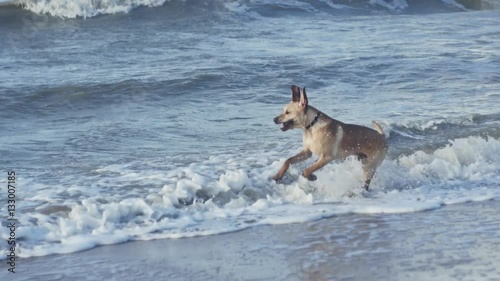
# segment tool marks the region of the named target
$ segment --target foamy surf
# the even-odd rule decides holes
[[[19,1],[17,0],[0,0],[0,7],[3,6],[8,6],[19,5]]]
[[[144,240],[174,238],[219,234],[267,224],[281,224],[303,222],[344,214],[402,213],[417,212],[439,208],[443,205],[500,198],[500,140],[492,138],[469,137],[453,140],[447,145],[430,152],[419,151],[393,159],[387,159],[379,169],[372,185],[374,191],[363,195],[361,187],[362,170],[358,161],[351,159],[329,165],[317,173],[318,181],[310,182],[300,177],[301,165],[292,167],[283,184],[276,184],[269,179],[285,159],[276,160],[278,154],[286,155],[289,151],[261,152],[251,156],[244,153],[238,154],[213,156],[206,160],[186,166],[173,167],[170,171],[153,170],[139,171],[133,169],[134,164],[120,165],[114,164],[96,169],[95,173],[100,180],[95,183],[105,192],[96,194],[83,183],[71,186],[61,185],[45,186],[34,179],[20,178],[29,188],[38,191],[36,196],[31,198],[25,195],[19,206],[19,226],[17,230],[18,243],[17,254],[21,257],[39,256],[77,252],[98,246],[120,243],[132,240]],[[130,187],[125,195],[118,190],[127,183]],[[8,233],[2,227],[1,238],[7,239]],[[134,183],[142,183],[146,186],[134,189]],[[6,250],[2,249],[0,256],[5,259]]]
[[[127,13],[136,8],[141,6],[148,7],[157,7],[163,5],[167,0],[88,0],[20,0],[21,5],[31,11],[40,14],[48,14],[52,16],[66,18],[75,18],[79,17],[86,18],[93,17],[99,15],[122,13]]]
[[[18,4],[31,11],[38,14],[47,14],[55,17],[68,18],[88,18],[106,14],[127,13],[139,7],[159,7],[170,1],[177,1],[184,5],[199,4],[199,1],[192,2],[184,0],[15,0],[2,0],[0,4]],[[258,14],[253,11],[250,7],[266,6],[273,6],[280,9],[285,8],[302,10],[307,12],[316,13],[321,11],[325,5],[332,10],[327,12],[350,11],[364,11],[377,12],[381,9],[385,10],[391,13],[402,13],[408,10],[414,3],[403,0],[380,0],[339,2],[330,0],[312,1],[240,1],[226,0],[221,2],[227,10],[242,15],[254,16]],[[445,7],[451,11],[464,11],[468,8],[463,4],[468,4],[474,7],[478,5],[471,1],[437,0],[433,4]],[[478,8],[489,8],[493,9],[499,6],[497,0],[482,1]],[[205,5],[213,5],[212,3],[204,2]],[[217,2],[215,6],[220,5]]]

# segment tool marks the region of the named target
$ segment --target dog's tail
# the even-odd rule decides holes
[[[384,135],[384,133],[381,127],[377,122],[373,121],[372,120],[372,124],[375,128],[379,134]]]

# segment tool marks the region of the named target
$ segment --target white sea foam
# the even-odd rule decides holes
[[[489,140],[481,138],[471,137],[465,139],[460,139],[452,141],[450,145],[437,150],[430,154],[419,151],[409,156],[405,156],[399,159],[400,166],[407,168],[412,178],[421,181],[438,181],[456,179],[475,181],[485,180],[499,177],[498,172],[498,163],[500,163],[500,143],[496,140]]]
[[[500,198],[500,141],[492,138],[469,137],[451,141],[448,145],[429,153],[421,151],[392,160],[387,159],[380,168],[372,183],[373,191],[368,194],[362,193],[362,170],[359,162],[352,158],[332,164],[317,172],[318,180],[310,183],[299,175],[304,165],[292,166],[284,184],[276,184],[268,180],[283,162],[276,159],[276,154],[286,155],[287,151],[269,153],[214,156],[204,161],[166,171],[137,171],[132,169],[133,165],[112,165],[99,168],[95,171],[103,176],[110,175],[98,183],[104,187],[119,186],[127,182],[131,183],[147,181],[151,187],[107,193],[96,193],[83,186],[52,186],[49,190],[40,184],[36,185],[38,196],[20,199],[19,210],[35,207],[34,211],[19,211],[19,226],[17,230],[18,247],[17,252],[20,257],[40,256],[57,253],[68,253],[84,250],[100,245],[119,243],[130,240],[144,240],[166,238],[175,238],[224,233],[264,224],[278,224],[309,221],[331,216],[352,213],[366,214],[415,212],[438,208],[443,205]],[[8,233],[2,227],[0,239],[8,239]],[[192,201],[191,205],[182,205],[179,200]],[[206,197],[198,200],[202,190]],[[2,249],[0,256],[5,257],[6,252]],[[25,180],[31,184],[36,180]],[[64,191],[67,197],[61,198]]]
[[[141,6],[152,7],[157,7],[162,5],[168,0],[21,0],[21,2],[25,8],[36,13],[47,14],[58,17],[69,18],[83,17],[84,18],[91,17],[102,14],[127,13],[133,9]]]
[[[323,2],[332,8],[337,9],[341,9],[350,8],[350,7],[346,5],[334,3],[336,2],[332,0],[321,0],[321,2]]]
[[[401,11],[405,10],[408,6],[408,3],[404,0],[394,0],[391,2],[387,2],[383,0],[370,0],[369,3],[373,5],[379,5],[386,8],[390,10],[397,11]]]
[[[21,0],[17,1],[11,0],[0,0],[0,4],[11,3],[20,3],[27,9],[33,12],[43,14],[47,14],[58,17],[67,18],[87,18],[99,15],[122,13],[127,13],[138,7],[158,7],[164,5],[168,0]],[[277,0],[269,1],[265,0],[263,1],[252,1],[251,5],[266,5],[270,4],[282,7],[292,7],[301,9],[311,12],[320,12],[306,1],[287,1]],[[391,11],[402,12],[406,10],[409,6],[406,0],[370,0],[368,3],[375,7],[380,6]],[[246,2],[228,0],[222,2],[227,10],[240,14],[257,16],[256,12],[250,12]],[[338,4],[334,1],[328,0],[321,0],[331,8],[338,10],[355,8],[348,5],[342,4]],[[465,10],[464,6],[453,0],[440,0],[445,4],[457,8]],[[491,0],[487,4],[492,7],[497,7],[499,4]]]
[[[396,126],[398,126],[421,131],[433,130],[437,130],[441,125],[459,125],[461,126],[466,125],[470,125],[474,124],[474,115],[469,115],[465,116],[452,118],[450,117],[440,117],[425,121],[419,120],[412,120],[414,119],[404,120],[400,121]],[[394,129],[391,126],[390,130]]]
[[[379,5],[388,9],[394,11],[400,12],[406,10],[409,6],[409,4],[404,0],[394,0],[390,1],[384,0],[370,0],[369,3],[373,5]],[[465,10],[465,7],[454,0],[441,0],[441,2],[447,5],[463,10]]]
[[[465,7],[461,4],[458,3],[454,0],[440,0],[444,3],[457,8],[465,10]]]
[[[19,1],[15,0],[0,0],[0,6],[5,5],[14,5],[18,4]]]
[[[500,1],[498,0],[483,0],[482,3],[482,5],[488,8],[495,9],[500,9]]]

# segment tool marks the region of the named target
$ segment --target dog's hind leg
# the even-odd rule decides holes
[[[364,169],[365,179],[365,181],[363,187],[366,191],[369,191],[369,186],[373,177],[375,173],[375,169]]]
[[[368,191],[369,187],[369,185],[374,174],[375,170],[370,167],[372,166],[369,160],[367,155],[363,153],[358,153],[357,156],[358,160],[362,163],[362,168],[363,166],[365,180],[363,188]]]
[[[363,168],[364,172],[365,180],[363,187],[364,189],[368,191],[369,190],[369,186],[377,168],[381,163],[383,160],[385,156],[385,151],[381,152],[383,153],[378,153],[378,154],[371,158],[367,157],[367,155],[362,153],[358,154],[358,158],[362,163]]]

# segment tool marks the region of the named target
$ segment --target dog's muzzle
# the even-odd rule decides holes
[[[290,121],[287,121],[283,123],[281,128],[279,128],[283,131],[285,131],[291,128],[294,122],[293,120],[288,120]]]
[[[295,121],[291,120],[281,123],[279,120],[279,116],[275,118],[272,120],[276,123],[274,124],[282,124],[281,128],[279,128],[283,131],[285,131],[291,128],[293,124],[293,122]]]

